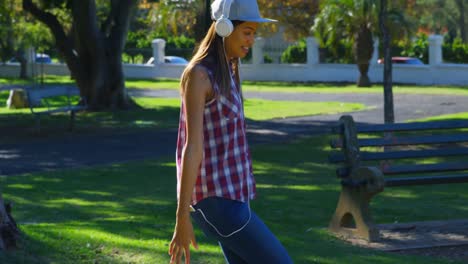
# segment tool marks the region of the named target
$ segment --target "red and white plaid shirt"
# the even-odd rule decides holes
[[[207,68],[216,97],[205,105],[203,127],[204,139],[203,146],[204,150],[202,159],[196,182],[192,196],[192,206],[204,198],[215,196],[245,202],[255,197],[255,182],[252,171],[252,163],[246,136],[246,128],[244,115],[242,98],[239,87],[235,83],[233,79],[231,83],[231,100],[219,93],[218,84],[215,83],[212,72]],[[177,194],[179,199],[182,172],[181,168],[182,162],[182,154],[184,146],[186,142],[186,116],[184,112],[184,103],[182,99],[176,153],[177,175]]]

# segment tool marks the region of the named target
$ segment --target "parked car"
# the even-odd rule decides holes
[[[53,62],[52,61],[49,55],[41,53],[37,53],[35,59],[36,63],[44,63],[48,64]]]
[[[392,57],[392,64],[400,64],[419,65],[424,65],[424,64],[420,59],[412,57]],[[383,64],[384,60],[383,58],[382,58],[378,60],[378,64]]]
[[[53,62],[48,54],[40,53],[36,53],[35,56],[35,61],[36,63],[40,63],[49,64]],[[12,63],[17,63],[19,62],[16,58],[12,58],[7,62]]]
[[[164,63],[175,64],[179,64],[184,65],[188,64],[188,62],[185,58],[177,56],[165,56],[164,59]],[[150,65],[154,63],[154,59],[152,56],[146,63],[146,65]]]

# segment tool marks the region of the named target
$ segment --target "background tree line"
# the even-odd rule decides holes
[[[166,38],[168,53],[189,58],[197,40],[204,33],[206,21],[206,0],[182,1],[154,1],[142,1],[130,21],[130,27],[125,48],[125,58],[127,62],[144,61],[151,56],[151,41],[155,38]],[[412,53],[412,43],[416,38],[417,33],[421,34],[436,33],[445,35],[444,55],[447,61],[466,63],[464,54],[467,48],[467,30],[468,26],[467,11],[468,0],[398,0],[389,2],[389,9],[401,10],[406,20],[404,25],[393,25],[392,30],[392,55],[404,55]],[[0,57],[2,61],[6,61],[17,55],[19,61],[25,46],[34,45],[38,51],[50,54],[58,60],[64,61],[55,50],[53,36],[44,24],[38,23],[32,16],[21,9],[22,0],[0,0],[0,31],[4,37],[0,43]],[[300,1],[302,0],[276,1],[258,0],[265,16],[278,18],[280,23],[270,24],[259,35],[269,35],[277,31],[279,26],[285,27],[284,33],[287,40],[299,41],[297,48],[301,49],[303,45],[300,41],[306,37],[312,35],[319,36],[320,41],[325,38],[311,28],[323,7],[333,5],[334,1],[324,0]],[[344,36],[339,32],[343,27],[335,27],[337,36],[341,34],[339,42],[333,43],[325,39],[321,45],[322,62],[355,63],[355,59],[352,53],[352,37]],[[304,59],[290,54],[292,52],[302,55],[296,51],[289,51],[284,57],[284,62],[300,62]],[[66,18],[66,10],[55,8],[55,13],[62,12],[59,17]],[[96,2],[103,14],[106,0]],[[402,34],[401,28],[409,28],[412,35]],[[426,57],[421,56],[421,60],[425,61]],[[453,45],[453,50],[448,47]]]

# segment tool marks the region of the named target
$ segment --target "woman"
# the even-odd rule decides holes
[[[178,203],[174,233],[169,249],[172,263],[180,263],[184,254],[186,263],[190,263],[190,244],[197,248],[190,215],[205,234],[219,241],[227,263],[277,263],[286,264],[291,262],[286,250],[258,217],[250,209],[249,200],[255,198],[255,182],[253,177],[250,153],[246,138],[246,130],[239,76],[239,59],[245,57],[254,43],[255,34],[259,23],[274,21],[260,17],[256,0],[215,0],[211,6],[212,16],[216,21],[210,28],[194,56],[182,75],[181,82],[181,91],[182,101],[176,154],[178,185]]]

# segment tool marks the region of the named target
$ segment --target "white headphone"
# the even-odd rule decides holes
[[[225,0],[223,4],[223,10],[222,14],[220,18],[216,20],[215,25],[215,30],[218,35],[223,38],[227,37],[233,32],[234,28],[233,23],[229,20],[229,16],[231,5],[233,0]],[[226,5],[227,2],[227,7]]]

